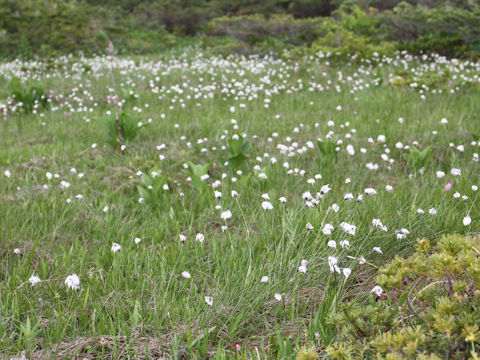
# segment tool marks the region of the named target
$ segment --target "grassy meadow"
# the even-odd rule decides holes
[[[21,357],[22,352],[28,359],[171,359],[294,359],[301,345],[314,346],[321,359],[338,333],[327,317],[347,300],[372,301],[377,268],[395,257],[411,254],[420,237],[436,241],[444,234],[476,234],[479,228],[480,77],[480,63],[427,56],[420,58],[402,54],[365,61],[357,59],[339,61],[335,55],[319,54],[301,58],[216,56],[193,49],[154,57],[63,57],[50,61],[0,63],[0,357]],[[122,142],[118,139],[116,116],[122,124]]]

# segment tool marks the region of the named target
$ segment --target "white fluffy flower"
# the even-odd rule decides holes
[[[342,271],[344,276],[347,278],[349,277],[351,273],[351,269],[349,268],[343,268]]]
[[[111,249],[111,251],[115,253],[116,252],[121,250],[121,245],[117,243],[113,243]]]
[[[266,211],[272,210],[273,209],[273,205],[269,202],[268,201],[264,201],[263,203],[262,201],[262,208]]]
[[[451,174],[454,176],[460,176],[461,174],[461,169],[453,168],[451,170]]]
[[[328,240],[327,246],[331,248],[336,248],[337,245],[335,240],[330,240],[329,242]]]
[[[226,210],[221,213],[221,219],[224,220],[230,219],[232,216],[232,214],[230,210]]]
[[[191,278],[191,274],[189,272],[185,271],[183,271],[181,275],[182,275],[183,278],[189,279]]]
[[[300,265],[298,269],[299,272],[306,273],[308,264],[308,261],[306,260],[302,260]]]
[[[323,234],[327,235],[331,235],[333,230],[334,230],[334,226],[331,224],[326,224],[322,230]]]
[[[320,191],[321,195],[324,195],[328,193],[331,189],[329,186],[329,184],[322,186],[322,187]]]
[[[371,290],[371,294],[372,293],[379,297],[383,294],[383,289],[378,285],[377,285]]]
[[[260,281],[262,283],[267,283],[269,281],[269,277],[267,276],[263,276]]]
[[[471,223],[471,217],[469,216],[467,216],[463,218],[463,225],[466,226],[470,225]]]
[[[73,274],[66,277],[65,283],[67,287],[73,290],[78,290],[80,287],[80,280],[78,276],[79,275]]]
[[[347,240],[342,240],[340,241],[340,245],[342,248],[346,248],[348,249],[350,245],[349,241]]]
[[[348,145],[347,145],[346,149],[349,155],[353,156],[354,154],[355,156],[355,151],[353,146],[350,144]]]
[[[352,224],[349,224],[345,222],[342,222],[340,225],[343,231],[350,235],[354,236],[356,232],[356,226]]]
[[[310,192],[308,191],[307,191],[303,193],[302,196],[303,200],[312,200],[313,198]]]
[[[28,281],[30,282],[32,287],[37,284],[41,282],[41,281],[40,277],[36,276],[37,275],[32,275],[29,279]]]
[[[384,254],[383,253],[380,247],[374,247],[372,251],[372,252],[376,252],[380,254]]]
[[[338,260],[337,258],[333,256],[329,256],[328,259],[328,264],[332,273],[336,271]]]
[[[206,303],[210,306],[213,306],[213,301],[214,301],[213,297],[207,296],[204,297]]]

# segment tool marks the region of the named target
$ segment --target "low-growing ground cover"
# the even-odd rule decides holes
[[[73,353],[85,358],[186,358],[227,357],[291,358],[304,343],[321,356],[339,333],[326,317],[346,301],[366,299],[376,285],[376,269],[394,256],[411,254],[417,238],[429,238],[434,244],[444,233],[478,233],[478,212],[480,109],[480,63],[449,60],[436,56],[412,57],[408,55],[341,62],[334,53],[287,60],[271,57],[217,57],[191,50],[155,58],[61,58],[48,62],[15,62],[0,64],[0,134],[0,241],[0,353],[6,356],[24,352],[32,358],[71,358]],[[120,144],[116,121],[117,115],[123,136]]]

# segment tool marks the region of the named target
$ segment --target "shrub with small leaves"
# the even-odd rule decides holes
[[[372,296],[368,305],[357,302],[346,303],[341,309],[330,316],[328,321],[338,329],[337,342],[327,348],[328,355],[334,359],[366,358],[389,359],[458,359],[477,358],[480,339],[480,314],[477,310],[480,306],[480,238],[473,238],[456,235],[442,237],[436,249],[432,252],[429,240],[418,240],[417,251],[407,259],[397,257],[390,263],[379,270],[377,282],[386,293],[375,300]]]

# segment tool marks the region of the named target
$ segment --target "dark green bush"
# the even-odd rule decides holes
[[[407,259],[397,257],[389,264],[380,269],[377,281],[386,293],[374,301],[372,296],[370,303],[366,305],[359,302],[350,302],[343,305],[341,310],[330,316],[329,323],[335,326],[338,331],[337,342],[327,348],[330,357],[334,359],[368,358],[385,359],[477,359],[480,340],[480,314],[478,310],[480,303],[480,239],[453,235],[442,237],[437,248],[432,251],[428,240],[418,240],[416,253]]]
[[[89,49],[98,50],[104,46],[102,42],[95,43],[93,33],[95,29],[91,27],[92,7],[82,7],[80,11],[77,1],[62,1],[44,0],[14,1],[2,0],[0,4],[0,27],[1,31],[0,42],[0,55],[5,56],[22,54],[27,56],[34,54],[51,55]],[[18,45],[20,42],[20,50]]]
[[[395,44],[388,42],[378,42],[373,39],[366,36],[357,34],[353,31],[347,29],[340,24],[332,20],[329,20],[325,27],[326,32],[325,36],[321,37],[312,44],[312,50],[316,53],[320,52],[340,55],[342,59],[348,56],[352,57],[353,56],[358,59],[371,58],[375,56],[388,55],[390,56],[394,54],[395,50]]]
[[[427,52],[436,52],[443,55],[452,56],[478,56],[480,52],[480,6],[478,2],[461,2],[459,7],[439,0],[435,6],[428,7],[417,4],[413,5],[404,1],[391,10],[378,15],[383,25],[382,30],[387,38],[398,43],[398,47],[414,53]]]
[[[110,40],[118,53],[154,53],[186,42],[180,39],[200,34],[231,37],[235,42],[225,43],[214,49],[222,53],[240,52],[245,53],[291,50],[295,47],[306,48],[315,42],[314,49],[346,55],[355,53],[359,57],[369,57],[372,53],[390,54],[392,49],[407,50],[412,53],[435,52],[449,56],[476,57],[480,54],[480,6],[477,0],[409,0],[403,3],[396,0],[146,0],[98,0],[0,0],[0,57],[14,57],[53,56],[81,51],[86,55],[103,53]]]
[[[271,38],[286,44],[297,45],[309,45],[317,38],[322,35],[323,31],[322,24],[324,20],[320,18],[302,19],[296,19],[289,15],[275,15],[268,18],[262,15],[256,15],[229,17],[223,17],[215,19],[209,24],[209,34],[214,35],[229,36],[250,45],[255,45]]]

